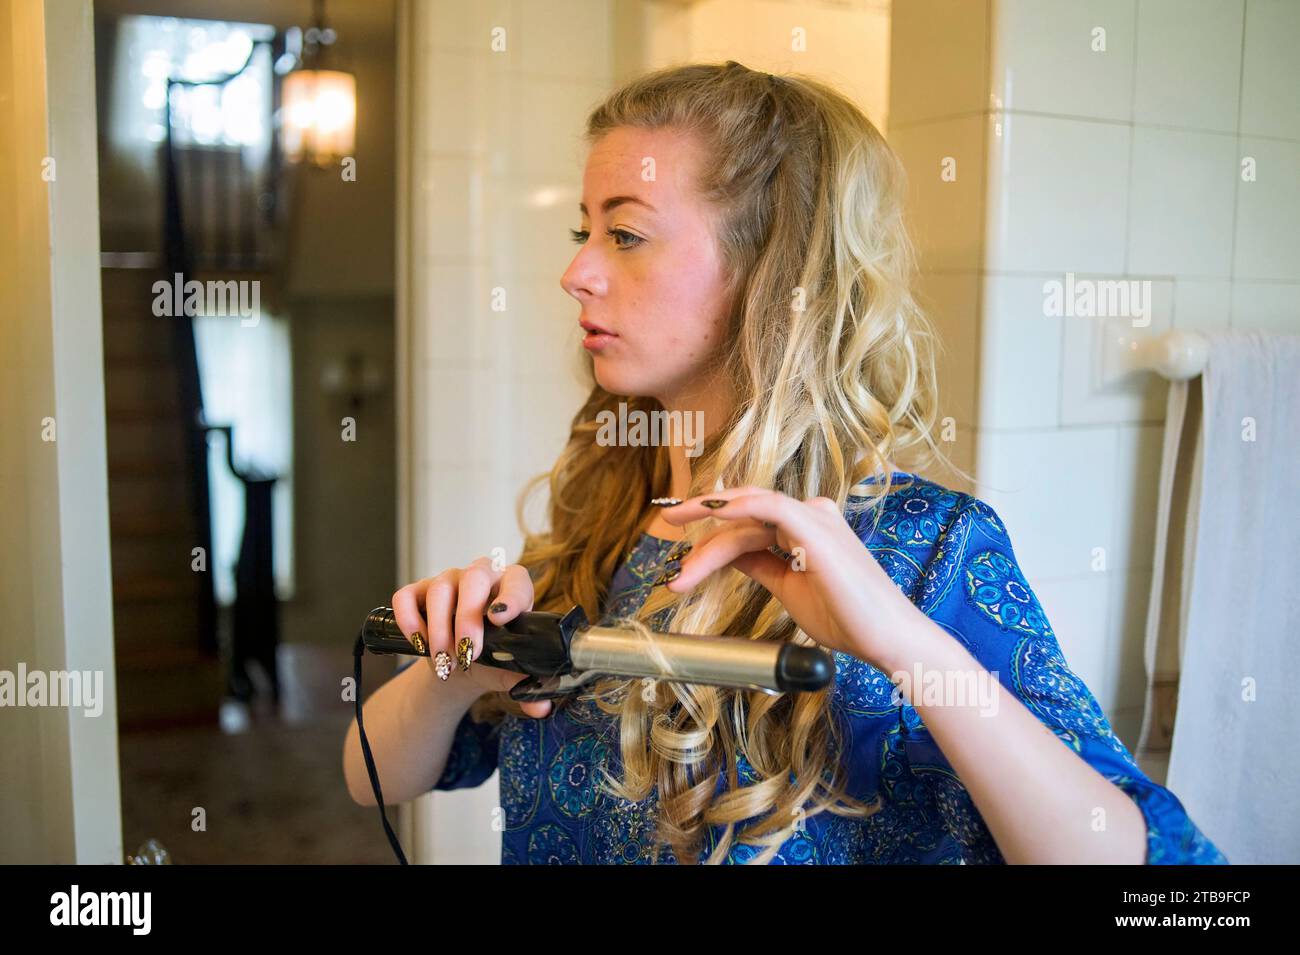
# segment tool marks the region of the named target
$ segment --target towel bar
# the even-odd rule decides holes
[[[1103,339],[1103,348],[1100,364],[1103,387],[1136,372],[1155,372],[1171,380],[1186,380],[1200,375],[1204,370],[1208,354],[1208,342],[1204,336],[1194,331],[1174,330],[1152,335],[1138,335],[1127,322],[1108,323]]]

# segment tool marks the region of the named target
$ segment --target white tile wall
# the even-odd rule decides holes
[[[1255,160],[1255,182],[1239,182],[1237,189],[1234,277],[1240,279],[1270,281],[1300,282],[1300,139],[1288,141],[1243,138],[1240,143],[1241,155]],[[1300,100],[1300,86],[1292,95]]]
[[[1296,57],[1297,39],[1300,35],[1300,5],[1291,0],[1248,0],[1246,6],[1242,84],[1242,98],[1240,132],[1245,135],[1300,140],[1300,98],[1295,94],[1300,87],[1300,57]]]
[[[943,24],[939,0],[894,5],[890,139],[923,187],[912,194],[922,253],[941,267],[968,269],[980,278],[975,372],[977,493],[999,510],[1007,524],[1022,569],[1038,593],[1072,666],[1098,696],[1122,739],[1132,747],[1141,722],[1144,680],[1142,648],[1154,542],[1154,510],[1168,383],[1141,375],[1104,389],[1096,382],[1099,319],[1047,319],[1042,313],[1042,284],[1065,277],[1149,279],[1155,298],[1151,329],[1239,327],[1300,331],[1300,3],[1284,0],[975,0]],[[957,123],[935,121],[968,114],[977,98],[984,100],[986,166],[981,198],[948,205],[929,179],[934,154],[966,143]],[[1106,571],[1092,571],[1093,547],[1105,547]],[[1092,49],[1096,28],[1105,29],[1106,52]],[[1245,157],[1255,160],[1255,180],[1241,176]],[[963,313],[951,296],[942,306],[949,316]],[[983,242],[968,241],[974,215]],[[964,369],[952,385],[968,393]]]
[[[1067,119],[1002,111],[989,114],[987,209],[985,269],[1001,272],[1086,272],[1121,273],[1124,268],[1124,241],[1129,187],[1127,173],[1131,130],[1128,125]]]
[[[1232,267],[1233,216],[1237,166],[1236,144],[1234,136],[1138,126],[1134,128],[1128,209],[1128,249],[1127,268],[1129,272],[1217,278],[1229,278]]]
[[[1111,705],[1120,711],[1136,709],[1140,718],[1146,691],[1144,652],[1144,634],[1152,576],[1151,567],[1133,569],[1126,573],[1112,573],[1110,577],[1109,618],[1107,623],[1108,637],[1106,660],[1108,669],[1107,682],[1111,697]],[[1119,735],[1130,747],[1135,745],[1138,725],[1131,736]]]
[[[516,74],[507,68],[508,60],[498,55],[485,55],[483,51],[459,47],[447,48],[430,44],[423,53],[425,67],[431,74],[428,87],[429,111],[440,120],[427,126],[425,148],[432,152],[458,155],[482,155],[501,147],[510,130],[510,104],[513,87],[518,83]],[[448,37],[468,41],[467,36],[456,31]]]
[[[427,326],[424,359],[431,374],[449,370],[485,369],[489,364],[492,326],[488,307],[490,287],[486,268],[479,261],[467,265],[453,264],[430,264],[427,269],[427,277],[430,287],[436,291],[416,318]]]
[[[1135,0],[994,0],[991,6],[991,82],[996,107],[1014,111],[1128,121],[1132,114]]]
[[[1270,330],[1287,333],[1296,333],[1300,325],[1300,283],[1278,283],[1237,281],[1232,284],[1232,328]]]
[[[1066,319],[1044,313],[1044,278],[991,274],[983,280],[983,318],[979,383],[979,422],[984,429],[1054,429],[1059,423],[1059,366]]]
[[[1157,501],[1160,472],[1163,427],[1162,423],[1154,425],[1125,425],[1117,428],[1116,483],[1112,513],[1112,545],[1106,560],[1107,571],[1113,574],[1138,569],[1150,568],[1153,564]]]
[[[1177,278],[1174,282],[1174,300],[1173,327],[1180,329],[1221,329],[1230,325],[1233,282],[1225,280],[1204,280]]]
[[[1237,124],[1244,14],[1243,3],[1234,0],[1138,0],[1137,41],[1133,120],[1138,123],[1235,133]]]
[[[1108,555],[1114,548],[1112,514],[1116,483],[1117,435],[1112,427],[1078,428],[1000,432],[984,430],[977,435],[977,459],[981,484],[980,495],[1002,516],[1024,575],[1042,580],[1091,574],[1095,548],[1103,548]]]
[[[424,224],[421,230],[426,245],[423,251],[431,265],[441,261],[452,261],[463,264],[482,254],[482,230],[474,213],[475,202],[481,202],[482,182],[482,168],[468,155],[426,155],[412,176],[415,194],[412,198],[416,218]]]
[[[586,390],[578,383],[577,307],[558,282],[574,251],[566,230],[576,225],[585,150],[581,138],[586,115],[609,87],[612,67],[613,0],[463,3],[437,0],[412,4],[411,116],[409,151],[412,185],[410,328],[411,428],[415,477],[410,510],[416,525],[410,575],[428,575],[502,549],[508,561],[517,558],[523,541],[514,514],[524,476],[550,468],[566,440],[569,422]],[[501,835],[492,825],[500,794],[495,778],[470,792],[437,793],[414,804],[419,838],[438,862],[497,862]],[[493,27],[504,27],[505,52],[492,51]]]
[[[420,22],[411,25],[417,30],[416,41],[419,49],[426,52],[453,50],[480,53],[486,49],[491,37],[491,31],[496,27],[504,27],[510,37],[519,21],[515,10],[520,6],[515,0],[477,0],[473,3],[462,3],[425,0],[426,12]]]
[[[1084,683],[1097,699],[1104,712],[1112,705],[1111,677],[1106,658],[1108,576],[1099,572],[1086,575],[1048,581],[1039,581],[1026,577],[1052,627],[1068,666]]]

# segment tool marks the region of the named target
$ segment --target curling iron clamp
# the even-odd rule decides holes
[[[633,628],[591,625],[583,609],[576,605],[563,615],[544,611],[526,611],[500,626],[484,618],[483,648],[476,662],[528,675],[509,691],[510,698],[522,702],[552,699],[569,694],[600,677],[638,678],[761,690],[772,694],[817,691],[831,683],[836,672],[833,657],[817,648],[728,636],[707,636],[651,632],[649,640]],[[360,632],[363,643],[372,653],[429,656],[429,646],[421,639],[418,646],[404,636],[389,607],[378,607],[369,613]]]

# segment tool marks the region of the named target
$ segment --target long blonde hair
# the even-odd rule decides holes
[[[878,131],[856,106],[833,88],[803,75],[773,76],[730,62],[665,68],[639,77],[612,94],[589,115],[585,133],[589,145],[619,126],[683,131],[697,137],[710,161],[699,170],[698,193],[719,212],[717,240],[732,302],[727,339],[713,367],[735,398],[730,419],[709,438],[692,465],[691,495],[709,492],[704,475],[716,477],[725,488],[754,484],[801,499],[824,495],[855,511],[871,511],[891,491],[893,465],[906,453],[947,461],[929,435],[937,414],[936,337],[913,297],[914,257],[903,225],[904,170]],[[643,801],[657,785],[656,849],[669,845],[679,862],[698,862],[710,826],[725,828],[707,863],[722,862],[736,842],[763,847],[751,861],[766,864],[805,819],[822,811],[865,818],[880,809],[845,794],[838,735],[830,708],[832,691],[784,695],[664,682],[645,692],[640,680],[604,680],[583,696],[620,720],[621,780],[605,773],[607,789],[619,798]],[[671,493],[668,451],[663,445],[608,448],[597,442],[599,412],[664,410],[653,397],[616,397],[597,385],[588,359],[591,392],[573,420],[569,440],[553,469],[527,483],[516,508],[526,541],[520,561],[534,578],[535,609],[564,612],[577,603],[596,621],[611,577],[639,536],[651,497]],[[713,575],[687,597],[656,587],[635,615],[637,621],[668,613],[661,630],[749,635],[756,640],[812,643],[765,588],[731,568]],[[529,495],[543,483],[549,484],[549,532],[530,533],[523,514]],[[476,703],[475,718],[518,709],[502,693]],[[737,756],[751,765],[754,784],[737,788]],[[705,519],[686,529],[694,542],[716,522]],[[873,475],[884,477],[853,496],[849,492]],[[726,773],[730,787],[715,796],[719,773]]]

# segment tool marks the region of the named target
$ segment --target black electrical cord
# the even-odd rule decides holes
[[[361,684],[362,670],[362,660],[365,650],[364,639],[359,635],[354,651],[355,707],[355,716],[362,750],[367,770],[377,802],[384,830],[401,865],[408,864],[400,843],[386,816],[385,806],[376,767],[363,725]]]

